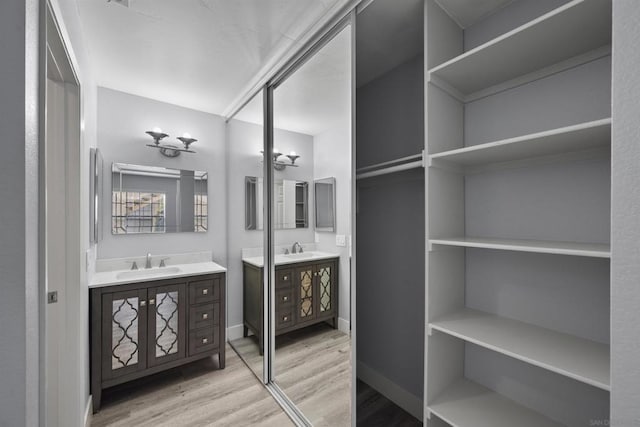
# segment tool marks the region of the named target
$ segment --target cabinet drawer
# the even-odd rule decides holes
[[[192,356],[196,354],[213,350],[218,349],[220,345],[220,327],[214,327],[212,328],[207,328],[191,331],[189,333],[189,355]]]
[[[192,330],[208,327],[212,327],[219,324],[219,310],[220,306],[218,302],[215,303],[189,307],[189,329]]]
[[[283,329],[294,325],[293,317],[294,311],[293,307],[282,308],[276,312],[276,329]]]
[[[293,271],[291,270],[277,270],[276,273],[276,288],[282,288],[291,287],[292,285],[292,275]]]
[[[191,305],[217,301],[220,297],[220,278],[214,278],[205,280],[190,282],[189,287],[189,301]]]
[[[276,291],[276,307],[282,307],[287,306],[292,304],[293,300],[293,290],[292,288],[290,289],[281,289]]]

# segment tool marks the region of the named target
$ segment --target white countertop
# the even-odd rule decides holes
[[[312,261],[327,259],[338,258],[339,254],[317,251],[312,251],[308,252],[304,252],[299,254],[277,254],[275,257],[275,265],[277,266]],[[246,257],[241,260],[257,267],[264,267],[264,261],[263,256],[259,256],[255,257]]]
[[[169,265],[163,268],[155,267],[151,269],[129,270],[103,271],[95,273],[89,285],[89,288],[95,288],[116,285],[135,283],[190,276],[226,272],[225,268],[214,262],[209,261],[207,262],[202,262],[174,265]],[[141,275],[134,277],[117,277],[120,275],[136,274],[136,272]]]

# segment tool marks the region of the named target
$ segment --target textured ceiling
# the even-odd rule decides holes
[[[98,85],[125,92],[220,115],[240,93],[265,64],[284,53],[317,22],[326,15],[339,0],[130,0],[127,5],[101,0],[76,0]]]
[[[351,28],[347,27],[283,82],[274,92],[274,127],[315,136],[349,121],[351,117]],[[236,119],[262,124],[262,97],[258,96],[237,114]]]

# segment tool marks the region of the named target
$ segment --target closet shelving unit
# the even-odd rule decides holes
[[[427,145],[427,265],[425,379],[425,419],[431,427],[562,426],[587,425],[594,420],[604,422],[609,418],[609,293],[608,272],[610,259],[608,206],[596,209],[610,200],[610,186],[596,184],[610,178],[611,115],[610,110],[611,0],[548,1],[518,0],[512,2],[470,1],[479,13],[473,23],[456,15],[461,2],[450,0],[426,0],[425,34]],[[578,93],[593,90],[592,101],[584,102]],[[553,113],[532,117],[529,113],[547,109]],[[559,94],[567,101],[560,106],[553,101]],[[561,84],[568,79],[576,83],[571,87]],[[532,193],[530,201],[522,194]]]

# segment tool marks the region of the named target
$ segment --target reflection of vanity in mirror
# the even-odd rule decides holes
[[[285,229],[308,228],[308,183],[303,181],[281,179],[275,181],[275,229]],[[245,218],[246,230],[263,230],[263,178],[246,176],[245,179]]]
[[[112,169],[112,234],[168,233],[181,232],[206,232],[208,228],[208,172],[119,163],[114,163]]]
[[[338,327],[338,255],[316,251],[309,251],[301,253],[283,254],[275,256],[275,271],[276,275],[275,292],[275,335],[277,336],[322,322],[328,322],[334,329]],[[250,330],[257,338],[261,355],[263,347],[263,306],[262,301],[264,278],[264,264],[263,257],[248,257],[243,259],[243,295],[244,307],[243,336],[247,338]]]

